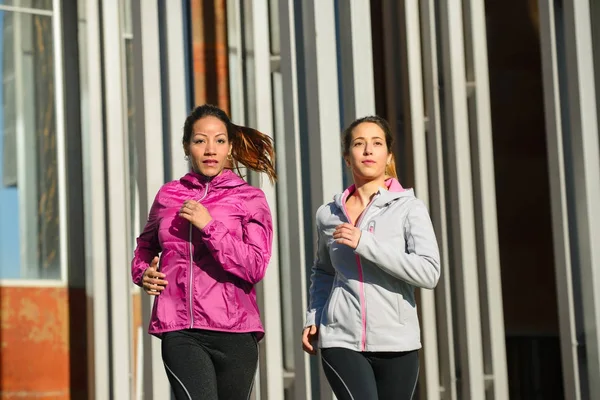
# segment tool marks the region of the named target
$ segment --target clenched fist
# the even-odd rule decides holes
[[[353,225],[348,223],[344,223],[337,226],[333,234],[333,238],[335,239],[337,243],[344,244],[354,249],[357,247],[361,236],[361,230]]]
[[[315,324],[307,327],[303,331],[302,340],[302,344],[303,350],[307,353],[311,355],[316,355],[316,343],[318,339],[318,328]]]
[[[179,215],[192,223],[192,224],[199,229],[202,229],[213,219],[208,211],[203,205],[196,201],[192,200],[186,200],[180,210]]]
[[[145,271],[143,275],[142,285],[146,293],[150,295],[158,295],[166,288],[164,287],[169,283],[163,279],[167,276],[165,274],[158,271],[158,266],[159,258],[155,256],[149,267]]]

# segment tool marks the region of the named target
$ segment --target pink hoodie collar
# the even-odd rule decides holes
[[[385,187],[386,188],[382,187],[378,190],[384,195],[379,197],[379,198],[375,203],[376,206],[378,203],[385,204],[389,201],[400,196],[408,195],[412,195],[412,190],[403,188],[397,179],[393,178],[388,178],[385,182]],[[345,203],[347,198],[356,190],[356,186],[354,184],[349,187],[342,193],[334,196],[334,202],[341,208],[345,207]]]
[[[386,189],[391,192],[402,192],[406,190],[401,185],[397,179],[393,178],[389,178],[385,180],[385,189]],[[343,199],[345,199],[350,195],[356,190],[356,188],[355,184],[353,184],[345,190],[342,195]]]
[[[218,188],[228,188],[240,186],[247,183],[232,171],[228,169],[224,169],[222,173],[216,177],[210,178],[198,173],[191,171],[185,175],[180,180],[181,182],[190,186],[198,188],[203,188],[207,184],[209,184],[213,187]]]
[[[386,188],[387,186],[388,191],[393,192],[402,192],[406,190],[407,189],[403,188],[399,181],[395,178],[390,178],[385,181]]]

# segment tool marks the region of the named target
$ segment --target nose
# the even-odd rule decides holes
[[[205,150],[205,155],[212,155],[216,154],[215,149],[215,144],[211,141],[209,140],[206,145]]]
[[[364,147],[364,155],[368,155],[372,154],[372,146],[371,144],[367,142]]]

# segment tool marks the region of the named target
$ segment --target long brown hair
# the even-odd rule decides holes
[[[239,125],[233,124],[225,111],[214,105],[205,104],[195,108],[186,119],[183,130],[183,137],[182,141],[184,146],[188,145],[192,136],[193,126],[199,119],[210,116],[217,118],[224,123],[227,129],[228,139],[232,146],[231,159],[231,168],[235,168],[239,172],[239,163],[249,169],[258,172],[262,172],[267,174],[271,183],[274,183],[277,179],[274,163],[275,163],[275,153],[272,139],[267,135],[255,129]]]
[[[352,142],[352,134],[354,129],[359,125],[363,123],[372,123],[377,125],[384,133],[387,149],[391,156],[390,162],[387,164],[385,172],[389,177],[397,178],[397,175],[395,161],[395,157],[392,151],[394,139],[387,121],[381,117],[374,115],[376,116],[368,116],[357,119],[350,124],[344,131],[342,140],[343,154],[345,156],[349,155],[351,142]]]

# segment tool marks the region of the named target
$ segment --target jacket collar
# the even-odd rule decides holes
[[[385,187],[380,187],[376,193],[372,206],[381,208],[395,200],[402,197],[414,197],[414,193],[413,189],[404,189],[397,179],[393,178],[390,178],[385,181]],[[343,192],[334,196],[334,203],[342,210],[347,199],[356,189],[354,183]]]
[[[196,189],[203,189],[208,183],[211,188],[233,188],[247,184],[245,181],[232,171],[228,169],[224,169],[220,175],[213,177],[207,177],[201,174],[191,171],[185,175],[179,181],[186,186]]]

